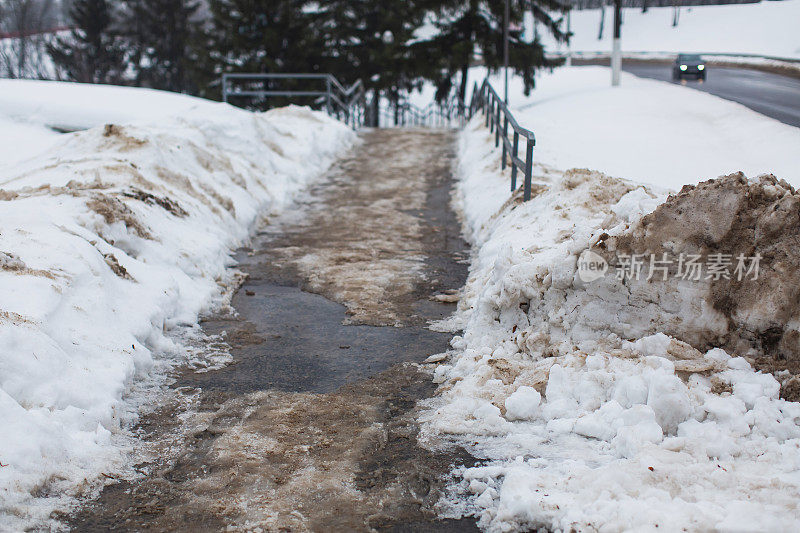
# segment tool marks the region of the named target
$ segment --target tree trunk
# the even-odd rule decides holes
[[[459,98],[461,102],[465,102],[466,97],[466,93],[468,78],[469,63],[468,61],[462,65],[461,72],[461,77],[459,89]]]
[[[459,91],[459,98],[463,103],[466,98],[466,92],[467,88],[469,67],[474,53],[474,45],[465,50],[466,54],[462,57],[461,76]],[[478,11],[478,2],[474,0],[470,1],[469,12],[466,16],[467,24],[467,28],[465,28],[464,36],[468,38],[468,42],[473,43],[475,42],[474,20]]]
[[[375,128],[380,127],[379,114],[380,92],[377,88],[373,89],[372,100],[371,98],[369,114],[371,115],[369,120],[370,126],[375,127]]]

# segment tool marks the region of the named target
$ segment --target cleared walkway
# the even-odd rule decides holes
[[[464,452],[435,453],[417,444],[416,401],[434,394],[430,375],[415,363],[447,349],[450,335],[429,331],[427,322],[450,315],[452,305],[432,301],[430,297],[460,289],[466,276],[466,247],[450,203],[454,136],[451,132],[426,130],[375,130],[362,133],[362,143],[345,158],[284,217],[266,221],[250,248],[238,252],[239,268],[248,276],[231,301],[236,314],[216,317],[203,323],[207,335],[224,334],[234,362],[221,369],[202,373],[186,369],[176,377],[171,404],[143,419],[141,430],[156,459],[140,466],[141,478],[112,484],[70,520],[79,531],[124,530],[217,531],[225,529],[279,531],[474,531],[472,521],[436,521],[433,509],[452,464],[468,464],[472,459]]]

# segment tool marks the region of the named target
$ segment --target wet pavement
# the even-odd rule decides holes
[[[217,371],[196,375],[186,375],[178,382],[184,386],[198,386],[204,389],[243,393],[269,389],[297,392],[325,393],[382,371],[399,362],[424,360],[427,356],[446,350],[449,336],[434,332],[420,326],[399,328],[362,325],[343,325],[346,315],[344,306],[331,301],[322,296],[305,292],[296,287],[279,285],[261,280],[246,283],[241,295],[250,290],[254,295],[235,298],[234,305],[240,319],[222,319],[209,321],[203,325],[207,331],[215,333],[228,332],[227,341],[235,345],[235,363]]]
[[[663,60],[647,60],[623,59],[622,70],[644,78],[649,78],[681,85],[739,103],[757,112],[792,126],[800,127],[800,77],[742,67],[728,66],[708,65],[706,81],[689,79],[679,80],[672,80],[672,62]],[[609,65],[609,59],[574,59],[573,65]]]
[[[231,301],[236,314],[211,317],[202,324],[207,335],[224,335],[234,362],[223,368],[200,373],[185,369],[177,373],[173,393],[194,398],[191,402],[174,401],[144,418],[138,429],[149,445],[165,449],[160,458],[138,466],[142,477],[108,485],[99,497],[67,520],[76,531],[126,530],[181,531],[476,531],[473,520],[438,520],[435,508],[453,465],[470,465],[474,461],[464,450],[431,451],[418,446],[417,401],[431,396],[436,390],[422,361],[430,355],[446,351],[451,335],[427,329],[428,322],[449,316],[455,305],[430,301],[433,295],[458,290],[465,281],[467,249],[460,235],[460,225],[450,206],[455,135],[445,130],[378,130],[362,132],[362,142],[284,215],[265,224],[248,247],[237,252],[238,268],[248,276]]]

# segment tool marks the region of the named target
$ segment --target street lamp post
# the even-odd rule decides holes
[[[504,86],[504,102],[508,105],[508,77],[509,55],[509,25],[510,11],[509,0],[505,0],[504,13],[504,79],[505,77]]]
[[[567,42],[567,51],[566,66],[568,67],[572,65],[571,38]],[[566,17],[567,17],[567,34],[569,35],[571,32],[571,4],[568,9]]]
[[[621,57],[621,45],[620,41],[621,29],[621,0],[614,0],[614,25],[612,51],[611,63],[612,71],[612,86],[620,86]]]

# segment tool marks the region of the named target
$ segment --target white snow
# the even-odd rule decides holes
[[[11,166],[36,154],[47,150],[60,139],[60,134],[44,126],[10,119],[0,114],[0,169]]]
[[[0,383],[0,520],[5,528],[42,527],[51,509],[92,486],[101,472],[112,474],[125,462],[126,452],[113,437],[125,434],[136,416],[128,394],[136,383],[177,363],[210,364],[193,358],[173,334],[196,324],[199,315],[220,307],[230,281],[231,252],[245,242],[259,217],[279,210],[354,141],[354,132],[323,114],[292,106],[259,115],[178,95],[128,89],[34,82],[1,82],[0,112],[12,111],[17,120],[36,109],[33,123],[87,126],[118,120],[118,126],[103,126],[54,138],[44,130],[0,118],[0,134],[31,154],[44,142],[50,147],[32,159],[0,166]],[[135,117],[145,117],[132,125],[125,122]]]
[[[509,200],[509,172],[499,173],[500,152],[477,116],[459,138],[457,203],[464,217],[465,233],[473,246],[472,266],[456,315],[440,326],[464,331],[452,339],[450,356],[435,367],[434,378],[441,388],[422,416],[424,441],[431,446],[441,445],[441,438],[457,443],[485,461],[479,466],[455,471],[460,481],[440,507],[444,515],[475,514],[486,531],[544,529],[560,531],[794,531],[800,529],[800,404],[778,399],[779,385],[773,376],[754,371],[745,359],[716,348],[703,353],[658,331],[666,318],[651,308],[630,309],[640,320],[620,325],[625,296],[602,283],[592,293],[576,275],[576,259],[601,234],[622,235],[665,200],[667,190],[741,168],[771,170],[797,183],[799,133],[743,108],[675,86],[625,78],[622,90],[606,90],[606,69],[567,69],[543,77],[527,108],[517,88],[512,102],[537,136],[534,198],[525,204]],[[756,162],[737,157],[755,131],[781,145],[786,154],[766,146],[747,152]],[[665,184],[666,190],[609,177],[592,170],[562,170],[576,165]],[[714,321],[700,301],[694,301],[699,320]],[[679,157],[699,166],[693,171]]]
[[[108,123],[154,122],[171,117],[183,116],[214,111],[219,104],[203,99],[175,93],[142,88],[50,81],[46,83],[34,80],[12,80],[0,79],[0,115],[30,123],[69,130],[86,129]]]
[[[523,96],[520,78],[512,77],[509,90],[511,107],[520,124],[533,130],[536,136],[535,160],[560,168],[586,167],[614,176],[674,189],[682,186],[738,171],[751,176],[770,172],[796,186],[800,186],[800,129],[783,124],[740,105],[693,89],[622,73],[622,86],[615,88],[610,87],[610,71],[607,67],[583,66],[559,69],[537,76],[536,87],[528,97]],[[477,82],[482,81],[485,71],[475,68],[470,74]],[[491,79],[494,87],[502,91],[502,77],[496,76]]]
[[[737,4],[684,7],[680,9],[679,25],[672,27],[673,7],[650,7],[647,13],[642,13],[640,8],[623,8],[622,45],[623,51],[654,52],[742,53],[787,58],[800,58],[800,33],[796,30],[800,17],[800,0],[784,0],[780,1],[765,1],[753,4]],[[610,52],[613,27],[613,7],[605,7],[605,26],[602,40],[597,40],[601,15],[600,9],[572,11],[571,28],[574,34],[571,44],[572,51],[595,52]],[[556,45],[547,32],[541,31],[542,39],[548,51],[566,51],[566,45]]]

